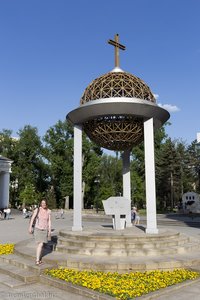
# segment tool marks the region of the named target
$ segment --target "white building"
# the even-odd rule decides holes
[[[183,208],[184,212],[186,212],[191,213],[189,212],[196,213],[200,213],[200,199],[199,194],[198,194],[194,192],[188,192],[183,194],[182,199]]]

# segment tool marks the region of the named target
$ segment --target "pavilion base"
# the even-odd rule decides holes
[[[177,268],[196,268],[200,263],[199,250],[200,252],[200,239],[181,234],[177,230],[159,229],[159,235],[151,234],[147,235],[143,226],[136,226],[122,230],[114,231],[111,225],[99,226],[93,223],[88,229],[81,232],[72,232],[70,227],[60,231],[58,237],[58,241],[55,247],[50,247],[46,243],[43,261],[50,266],[60,266],[80,270],[92,270],[110,272],[117,272],[121,273],[152,270],[171,270]],[[15,247],[15,255],[28,258],[33,262],[35,255],[35,243],[34,238],[30,240],[18,243]],[[52,242],[55,240],[52,235]]]
[[[200,263],[199,253],[200,247],[200,240],[182,234],[175,230],[159,229],[159,234],[145,234],[145,228],[141,225],[136,226],[117,231],[113,230],[112,225],[106,225],[102,226],[94,224],[89,228],[85,229],[81,232],[73,232],[70,230],[60,230],[55,252],[50,255],[58,260],[58,265],[81,270],[94,270],[114,272],[116,271],[121,273],[133,271],[159,270],[168,270],[176,268],[192,267],[195,261]]]
[[[160,231],[156,228],[146,228],[145,230],[146,234],[158,234],[159,232]]]

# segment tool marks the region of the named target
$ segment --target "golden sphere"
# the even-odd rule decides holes
[[[129,149],[143,141],[143,118],[135,116],[131,113],[130,115],[106,115],[106,111],[104,115],[87,121],[83,123],[83,128],[85,132],[91,140],[100,146],[110,150],[121,151]],[[142,100],[146,100],[155,103],[155,99],[149,87],[139,78],[127,72],[120,71],[118,72],[110,72],[92,81],[85,90],[81,98],[80,103],[81,106],[91,101],[112,98],[125,98]]]

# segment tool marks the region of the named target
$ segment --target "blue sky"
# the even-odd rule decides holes
[[[64,120],[67,113],[73,109],[79,106],[79,101],[84,90],[91,81],[113,69],[114,65],[114,48],[106,43],[108,39],[113,39],[117,32],[120,36],[120,42],[126,46],[126,51],[120,52],[120,67],[124,70],[142,78],[149,86],[154,94],[158,96],[157,103],[168,106],[171,113],[171,126],[167,126],[167,133],[173,139],[180,139],[190,144],[196,138],[196,134],[200,129],[200,17],[200,0],[71,0],[0,0],[0,132],[3,128],[13,130],[13,136],[21,128],[28,124],[37,127],[41,136],[59,120]]]

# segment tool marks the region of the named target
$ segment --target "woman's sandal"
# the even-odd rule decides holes
[[[39,266],[43,264],[43,262],[41,261],[36,261],[36,265]]]

